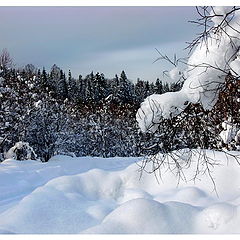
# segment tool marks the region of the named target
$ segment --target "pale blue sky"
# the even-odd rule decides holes
[[[135,81],[138,77],[145,80],[155,81],[157,77],[162,77],[162,71],[169,67],[166,63],[160,62],[152,63],[158,56],[155,48],[171,56],[176,53],[180,56],[187,54],[183,50],[186,45],[185,42],[191,40],[198,31],[197,27],[189,23],[188,20],[196,19],[196,12],[194,7],[0,7],[0,49],[7,48],[14,59],[17,66],[22,66],[30,62],[40,68],[44,66],[48,69],[55,63],[66,71],[71,70],[74,76],[81,74],[84,76],[92,71],[104,72],[105,76],[110,78],[124,70],[125,70],[129,78]]]

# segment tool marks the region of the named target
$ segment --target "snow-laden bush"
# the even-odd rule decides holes
[[[30,143],[19,141],[21,142],[18,142],[6,152],[5,157],[5,159],[25,160],[37,160],[37,156],[34,151],[32,147],[28,144]]]

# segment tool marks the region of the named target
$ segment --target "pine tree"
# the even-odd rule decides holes
[[[150,86],[148,81],[146,81],[144,85],[145,85],[144,88],[145,88],[144,91],[144,98],[145,98],[150,95]]]
[[[68,87],[67,85],[65,73],[64,74],[62,70],[60,70],[60,79],[58,84],[57,91],[58,97],[59,97],[64,100],[65,99],[68,97]]]
[[[160,94],[164,93],[163,92],[163,86],[162,81],[158,80],[160,79],[158,77],[155,84],[155,93]]]
[[[86,76],[85,81],[86,88],[85,89],[85,100],[88,104],[89,103],[93,102],[94,96],[93,88],[94,76],[93,72],[91,72],[91,74]]]
[[[68,98],[73,101],[77,101],[78,91],[79,91],[76,80],[73,78],[72,77],[71,71],[69,69],[68,76],[67,86],[68,92]]]
[[[76,82],[77,88],[77,93],[76,97],[78,102],[83,103],[85,100],[85,89],[84,78],[83,80],[82,75],[79,75],[79,76]]]
[[[164,83],[163,86],[163,93],[171,91],[170,90],[170,88],[168,83]]]
[[[45,68],[43,67],[41,79],[41,83],[44,88],[46,88],[48,86],[47,83],[47,74]]]
[[[94,78],[93,90],[94,92],[94,101],[97,102],[98,102],[107,96],[107,86],[106,81],[103,74],[99,74],[98,71]]]
[[[122,103],[129,103],[133,102],[133,91],[134,87],[132,83],[128,80],[126,75],[124,71],[122,71],[120,76],[119,83],[118,91],[117,93],[118,97]]]
[[[137,81],[137,82],[134,87],[134,90],[136,98],[137,103],[141,103],[144,99],[144,81],[143,81],[138,78]]]

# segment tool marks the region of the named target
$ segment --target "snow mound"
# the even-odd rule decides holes
[[[239,212],[240,208],[230,204],[226,203],[219,203],[211,206],[205,209],[197,216],[196,221],[197,230],[201,233],[239,233],[239,229],[237,229],[237,226],[239,226],[240,217]]]
[[[186,204],[178,203],[171,202],[166,204],[162,204],[156,201],[147,199],[142,199],[141,198],[137,199],[131,200],[123,204],[108,215],[100,225],[96,226],[85,231],[84,233],[115,233],[119,234],[128,233],[132,234],[147,233],[163,233],[191,233],[192,229],[192,218],[198,211],[197,209],[191,206]]]
[[[34,161],[27,161],[21,162],[13,160],[7,160],[0,164],[0,179],[2,183],[0,187],[0,229],[1,233],[34,234],[53,233],[57,234],[68,233],[171,233],[240,233],[239,227],[240,213],[240,169],[234,158],[227,158],[223,153],[207,151],[208,156],[213,156],[222,163],[212,170],[213,178],[215,179],[218,195],[213,190],[211,179],[205,175],[200,175],[196,181],[178,182],[173,172],[163,168],[162,182],[158,183],[154,175],[144,174],[140,179],[139,166],[133,162],[142,160],[135,158],[111,158],[107,159],[97,158],[74,158],[67,156],[56,156],[47,163],[42,163]],[[185,173],[186,178],[191,179],[198,156],[193,156],[193,163]]]
[[[164,194],[160,194],[155,197],[155,201],[156,200],[160,202],[172,201],[176,201],[184,203],[191,204],[195,206],[205,206],[210,204],[214,202],[214,198],[208,195],[202,190],[196,187],[183,187],[185,188],[176,189],[169,191],[164,192]]]

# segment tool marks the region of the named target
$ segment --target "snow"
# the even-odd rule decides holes
[[[221,15],[219,16],[214,16],[212,19],[213,23],[214,21],[214,26],[218,26],[222,21],[223,19],[226,15],[226,14],[232,10],[232,7],[230,6],[226,7],[228,6],[215,6],[210,13],[210,16],[217,15]]]
[[[169,74],[170,78],[176,82],[177,82],[182,78],[183,74],[180,68],[178,67],[174,67],[170,72],[169,70]]]
[[[239,76],[240,62],[238,59],[240,42],[240,28],[239,24],[240,18],[240,14],[237,10],[229,24],[225,24],[224,30],[221,34],[217,33],[211,33],[209,37],[195,48],[187,63],[186,73],[186,79],[181,90],[177,92],[151,95],[145,99],[137,113],[136,118],[138,122],[140,129],[144,132],[150,131],[155,132],[161,117],[166,118],[170,118],[175,116],[182,112],[190,102],[195,104],[200,103],[206,111],[213,108],[218,98],[219,89],[225,81],[225,78],[229,72],[233,72],[234,76]],[[232,9],[228,7],[216,7],[212,9],[222,15],[212,19],[217,26],[224,18],[227,12]],[[174,79],[178,70],[177,68],[169,71]]]
[[[141,105],[141,107],[138,111],[136,115],[136,119],[142,132],[146,132],[148,131],[155,132],[157,129],[159,125],[161,117],[166,118],[168,118],[176,116],[182,112],[187,105],[186,103],[188,103],[186,95],[184,92],[180,91],[181,92],[167,92],[163,94],[159,95],[160,94],[154,94],[147,97]]]
[[[222,123],[223,131],[220,132],[220,136],[223,142],[226,144],[230,143],[233,139],[237,140],[238,136],[237,131],[236,125],[232,123],[229,121],[225,121]],[[237,141],[235,141],[237,142],[239,141]]]
[[[18,159],[19,161],[17,154],[17,150],[25,150],[26,152],[26,160],[31,160],[32,158],[32,154],[36,160],[36,156],[37,157],[32,147],[29,146],[29,143],[20,141],[20,142],[15,143],[15,145],[9,149],[5,155],[5,158],[8,159]]]
[[[232,75],[238,77],[240,74],[240,60],[238,56],[235,60],[230,63],[231,73]]]
[[[146,233],[150,234],[157,233],[191,233],[191,223],[193,219],[194,214],[198,213],[198,209],[190,205],[181,203],[173,202],[168,202],[164,204],[158,202],[150,199],[137,198],[137,199],[130,200],[120,206],[108,215],[100,225],[88,229],[83,233],[104,233],[104,234],[113,232],[118,234],[127,233],[133,234]]]
[[[1,77],[0,78],[0,86],[2,86],[3,82],[4,84],[5,79]],[[0,73],[1,75],[1,71],[0,69]]]
[[[158,183],[154,175],[144,173],[140,179],[139,165],[142,158],[105,158],[83,157],[79,158],[60,155],[55,156],[46,163],[28,160],[23,162],[10,159],[3,161],[0,166],[0,233],[36,233],[40,234],[47,233],[85,233],[89,234],[108,233],[116,233],[120,234],[127,233],[240,233],[239,227],[240,215],[240,168],[235,159],[220,152],[213,152],[209,150],[207,154],[221,164],[212,168],[212,175],[216,183],[217,193],[213,191],[213,184],[208,175],[200,174],[194,183],[192,180],[198,156],[193,154],[193,164],[185,171],[186,181],[181,181],[178,185],[178,180],[173,172],[169,171],[167,167],[162,171],[162,180]],[[235,151],[230,153],[234,155]]]
[[[35,102],[34,105],[36,108],[40,108],[42,104],[42,100],[38,100],[40,101]]]

